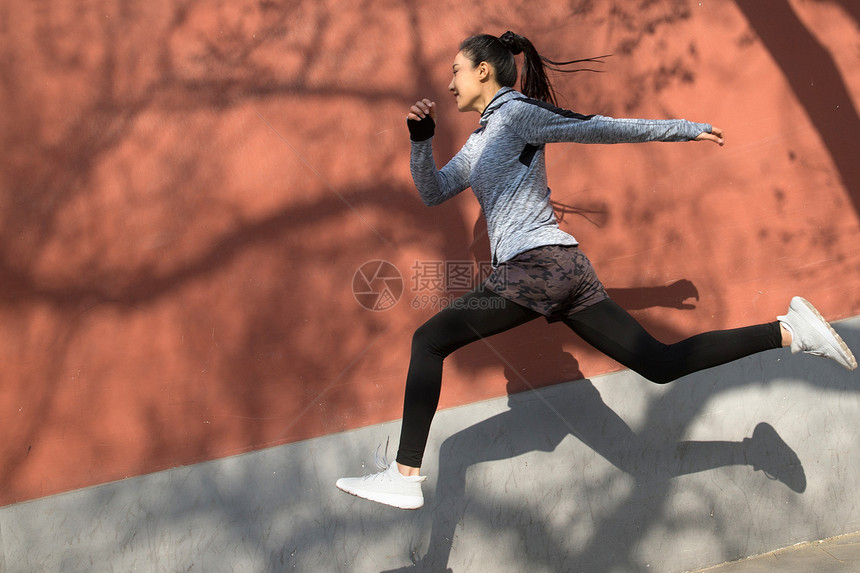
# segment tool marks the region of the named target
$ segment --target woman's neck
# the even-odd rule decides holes
[[[489,105],[503,87],[496,82],[492,82],[492,84],[484,84],[482,91],[482,95],[480,99],[477,103],[476,110],[479,114],[483,115]]]

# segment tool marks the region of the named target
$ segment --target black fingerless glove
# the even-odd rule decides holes
[[[433,137],[435,130],[435,121],[430,116],[426,116],[422,119],[417,121],[418,120],[407,119],[407,124],[410,134],[411,141],[424,141]]]

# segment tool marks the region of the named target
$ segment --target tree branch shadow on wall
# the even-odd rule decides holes
[[[172,66],[169,48],[172,33],[182,27],[189,4],[176,3],[176,14],[170,30],[160,36],[162,74],[133,98],[118,97],[113,83],[115,69],[105,69],[103,77],[96,78],[99,90],[93,106],[79,111],[78,118],[55,143],[31,147],[32,159],[18,171],[16,208],[5,213],[7,239],[0,268],[11,283],[4,292],[4,304],[12,310],[31,302],[43,303],[64,318],[75,317],[95,304],[150,305],[167,298],[189,283],[226,273],[232,263],[261,243],[289,247],[289,230],[314,222],[313,216],[335,217],[345,208],[335,200],[325,200],[303,209],[278,211],[259,221],[247,223],[217,238],[209,246],[165,274],[151,274],[151,269],[129,266],[120,281],[98,264],[98,252],[92,266],[81,269],[70,282],[40,283],[17,253],[6,255],[19,245],[18,230],[36,234],[26,260],[37,260],[44,245],[57,237],[56,217],[67,205],[91,191],[101,158],[120,147],[132,135],[132,127],[143,113],[162,106],[172,108],[178,118],[202,109],[224,112],[241,104],[300,93],[313,97],[344,95],[369,101],[396,100],[411,97],[414,86],[407,86],[399,93],[353,92],[315,88],[311,81],[274,82],[263,69],[256,76],[251,62],[240,59],[232,64],[246,76],[205,81],[194,78],[184,83]],[[451,469],[451,480],[440,481],[436,502],[442,504],[442,492],[451,491],[454,500],[463,487],[459,481],[468,465],[517,452],[554,448],[567,434],[579,437],[617,467],[645,479],[630,449],[602,443],[602,436],[589,436],[590,427],[580,428],[578,423],[564,424],[562,419],[546,419],[518,400],[515,408],[494,423],[483,423],[473,432],[461,436],[444,447],[440,464]],[[675,444],[653,444],[653,436],[632,434],[628,425],[606,406],[589,381],[575,382],[572,394],[596,409],[592,420],[601,419],[620,437],[667,458],[661,474],[652,478],[663,484],[684,467],[694,468],[733,459],[739,444],[708,446],[708,460],[695,453],[684,456],[690,464],[682,464]],[[255,380],[268,374],[254,362],[260,332],[283,332],[279,316],[270,312],[290,296],[275,291],[248,315],[255,327],[227,358],[236,365],[214,384],[233,388],[251,415],[266,410],[239,380]],[[453,456],[457,442],[480,439],[485,432],[502,431],[510,421],[529,427],[533,435],[506,447],[490,448],[460,467]],[[166,176],[151,200],[157,200],[194,182],[201,188],[219,178],[220,170],[209,157],[191,157],[192,161]],[[356,196],[373,197],[400,216],[400,224],[421,226],[434,221],[439,211],[429,214],[403,200],[403,189],[364,187],[355,189]],[[69,346],[64,336],[51,349],[38,378],[60,384],[67,376]],[[148,429],[152,458],[160,449],[169,449],[178,438],[165,432],[159,412],[152,412]],[[46,420],[53,419],[56,406],[50,387],[43,391],[44,402],[37,403],[30,438],[35,444]],[[441,561],[450,550],[443,538],[450,529],[449,523],[439,523],[427,561]],[[113,20],[103,39],[110,54],[135,16],[129,12],[126,22]],[[266,536],[252,515],[244,521],[235,520],[231,534],[237,538]],[[443,256],[462,252],[459,239],[441,233]],[[630,294],[629,305],[656,302],[666,291]],[[578,364],[558,347],[553,349],[560,368],[578,371]],[[563,400],[558,409],[568,420],[580,413],[577,402]],[[420,55],[421,37],[416,33],[413,56],[426,70],[429,66]],[[452,156],[453,142],[441,135],[439,154]],[[260,443],[250,418],[245,430],[251,443]],[[211,312],[211,308],[188,308],[188,322],[201,319],[193,311]],[[153,516],[140,515],[139,531],[145,531]],[[122,68],[127,62],[112,56],[108,66]],[[203,439],[198,448],[208,456],[212,444]],[[96,447],[102,437],[93,434],[85,438]],[[511,372],[506,372],[510,385],[522,382]],[[215,499],[208,511],[217,513],[221,507]],[[325,253],[332,262],[342,253]],[[281,18],[286,22],[290,12],[284,8]],[[95,220],[110,213],[91,213]],[[343,271],[355,270],[348,261]],[[610,519],[602,527],[618,525]],[[201,179],[200,172],[214,171]],[[24,461],[13,457],[13,466]]]
[[[354,182],[349,188],[242,220],[190,247],[202,221],[233,218],[235,206],[219,202],[218,192],[226,176],[223,163],[193,145],[217,139],[220,117],[246,105],[265,104],[279,97],[352,98],[377,105],[408,101],[416,87],[407,83],[394,90],[321,84],[308,78],[323,50],[312,49],[294,77],[255,59],[259,51],[276,50],[301,2],[262,2],[264,32],[248,38],[237,21],[226,16],[218,29],[201,31],[188,24],[193,2],[165,2],[165,24],[140,32],[141,6],[128,5],[108,19],[97,10],[69,10],[45,4],[21,12],[46,39],[24,55],[63,73],[55,82],[66,88],[67,107],[60,121],[26,98],[27,91],[10,89],[2,93],[13,120],[2,141],[17,152],[0,160],[5,187],[0,265],[0,309],[27,329],[34,315],[48,325],[34,335],[18,337],[19,362],[32,362],[32,380],[9,380],[28,401],[26,428],[14,434],[19,447],[7,449],[1,491],[6,494],[33,459],[29,445],[37,452],[64,407],[55,386],[68,379],[69,362],[86,367],[88,360],[121,366],[128,357],[116,352],[111,356],[74,356],[71,349],[88,332],[89,320],[104,310],[120,323],[131,322],[168,301],[177,300],[191,284],[235,282],[230,269],[265,246],[284,276],[300,277],[289,284],[275,284],[259,298],[244,297],[239,306],[213,296],[206,304],[186,303],[178,314],[179,328],[196,341],[172,352],[187,354],[189,363],[209,361],[202,324],[215,326],[227,305],[248,324],[223,352],[225,366],[206,389],[226,393],[248,418],[242,430],[248,443],[257,448],[270,441],[259,429],[269,406],[256,392],[265,380],[289,381],[302,390],[309,386],[289,378],[298,369],[325,373],[333,359],[296,353],[290,363],[261,359],[261,349],[276,344],[289,347],[292,316],[282,310],[302,294],[302,272],[322,262],[348,286],[357,261],[378,238],[364,236],[336,249],[330,244],[311,250],[297,238],[313,224],[349,215],[350,201],[367,211],[398,214],[387,219],[415,231],[415,236],[437,232],[443,249],[450,253],[460,241],[458,235],[431,228],[432,219],[414,196],[382,172],[372,184]],[[183,441],[165,430],[163,413],[156,404],[140,403],[139,410],[150,443],[138,466],[144,470],[153,459],[168,459],[170,466],[211,458],[218,435],[200,438],[190,459],[173,447]],[[140,263],[143,240],[132,231],[139,215],[133,210],[123,226],[110,206],[138,201],[142,206],[162,205],[163,242],[149,250],[157,254]],[[349,336],[367,340],[377,333],[379,320],[357,306],[340,318],[318,311],[320,326],[334,333],[341,319],[354,325]],[[103,440],[85,423],[72,425],[63,438],[95,447]],[[333,14],[322,10],[308,44],[315,47],[330,28]],[[413,47],[419,64],[416,85],[428,77],[420,33],[413,35]],[[81,393],[93,391],[93,408],[105,394],[98,387],[109,382],[94,376],[82,383]],[[138,154],[123,159],[126,182],[104,177],[129,147]],[[209,46],[197,59],[174,51],[184,42]],[[340,402],[370,408],[351,394],[352,385],[338,387]],[[343,39],[347,48],[358,43],[350,36],[369,32],[356,24]],[[146,182],[134,180],[140,163],[152,166]],[[73,254],[39,266],[47,251]],[[106,251],[129,250],[134,256],[110,260]],[[44,101],[54,107],[62,97],[48,91]],[[104,199],[104,188],[123,199],[113,204]],[[19,80],[10,66],[3,88]],[[151,356],[155,368],[171,356]],[[152,331],[141,346],[166,333]],[[441,153],[449,153],[444,136],[439,141]],[[71,229],[69,213],[81,214]],[[160,382],[172,390],[179,381]],[[91,33],[79,33],[85,22]]]
[[[856,133],[860,133],[860,117],[851,95],[832,56],[801,21],[787,0],[735,0],[738,6],[775,61],[823,142],[836,167],[856,213],[860,216],[860,162],[857,155]],[[860,10],[856,1],[838,0],[839,4],[860,24]]]

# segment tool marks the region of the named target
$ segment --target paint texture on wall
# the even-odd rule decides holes
[[[477,116],[459,114],[446,89],[458,43],[473,32],[524,33],[550,59],[570,59],[611,54],[599,72],[554,77],[561,105],[581,113],[711,122],[727,132],[725,148],[703,143],[596,146],[557,144],[547,149],[550,184],[561,226],[576,236],[614,297],[658,336],[670,342],[700,331],[774,320],[794,294],[804,294],[831,320],[860,315],[860,167],[856,134],[860,132],[860,13],[849,1],[613,2],[440,2],[428,7],[388,0],[357,3],[292,1],[3,3],[1,22],[0,138],[0,358],[4,370],[0,401],[0,505],[399,418],[412,331],[437,310],[468,289],[488,266],[486,227],[469,191],[436,208],[424,207],[411,183],[405,114],[415,100],[428,96],[440,106],[434,153],[442,166],[477,126]],[[458,352],[446,362],[442,408],[620,369],[559,326],[538,321]]]

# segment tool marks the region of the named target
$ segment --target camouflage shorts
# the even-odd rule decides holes
[[[551,245],[528,250],[499,265],[484,282],[484,287],[501,296],[544,315],[548,322],[560,321],[585,308],[608,298],[604,287],[598,278],[590,262],[577,246]]]

